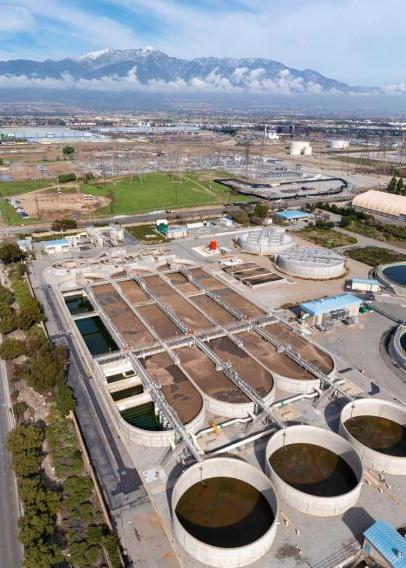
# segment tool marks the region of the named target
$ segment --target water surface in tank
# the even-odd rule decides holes
[[[406,428],[400,424],[389,419],[377,416],[367,415],[362,415],[348,419],[344,425],[353,437],[366,446],[378,452],[393,456],[406,457]]]
[[[189,488],[182,496],[177,504],[175,512],[184,529],[197,539],[209,545],[224,548],[232,548],[247,545],[257,540],[268,531],[274,520],[274,516],[271,506],[261,492],[246,482],[228,477],[216,477],[205,479]]]
[[[76,315],[80,314],[94,311],[93,307],[87,297],[82,295],[75,296],[65,297],[65,302],[69,311],[72,315]]]
[[[354,472],[344,459],[330,450],[317,445],[305,443],[295,443],[283,446],[274,452],[269,459],[270,465],[279,477],[297,490],[316,496],[325,497],[334,497],[347,493],[357,485],[358,481]]]
[[[395,284],[403,286],[406,286],[406,264],[397,264],[399,265],[390,266],[384,269],[383,270],[383,275]]]

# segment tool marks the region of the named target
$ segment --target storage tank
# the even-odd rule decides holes
[[[365,467],[373,469],[379,472],[402,475],[406,475],[406,407],[390,401],[375,399],[360,399],[348,403],[341,411],[339,431],[344,437],[348,439],[360,455]]]
[[[361,491],[363,471],[362,463],[356,451],[348,441],[333,432],[316,427],[305,425],[301,426],[292,426],[277,432],[270,439],[266,448],[265,468],[277,493],[285,502],[302,512],[318,516],[333,516],[342,514],[357,503]]]
[[[305,247],[296,247],[289,251],[278,254],[275,260],[275,264],[281,271],[290,275],[306,279],[325,280],[340,277],[345,273],[345,259],[343,255],[329,249]]]
[[[286,233],[284,228],[270,226],[258,231],[252,231],[243,234],[236,239],[237,244],[245,251],[252,254],[263,255],[272,255],[291,248],[294,246],[294,242],[291,236]]]
[[[295,156],[310,156],[312,153],[312,148],[310,142],[306,141],[292,141],[290,144],[290,155]]]
[[[233,568],[248,565],[258,560],[270,549],[276,534],[278,510],[276,495],[269,480],[264,473],[242,460],[230,457],[215,457],[194,465],[181,475],[175,484],[172,495],[173,526],[176,537],[188,554],[203,564],[223,568]]]
[[[350,142],[347,140],[339,139],[335,139],[337,140],[332,140],[331,144],[331,148],[334,149],[348,149],[350,145]]]

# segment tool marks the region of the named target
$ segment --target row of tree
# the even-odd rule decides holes
[[[109,531],[93,504],[93,483],[84,470],[82,457],[71,422],[64,417],[75,407],[75,400],[66,380],[67,352],[63,347],[53,345],[47,338],[42,328],[34,321],[29,328],[20,328],[24,333],[24,339],[9,337],[0,345],[0,355],[4,360],[13,361],[13,379],[15,383],[23,381],[38,392],[44,394],[51,409],[47,418],[47,424],[26,422],[27,410],[32,410],[23,399],[13,405],[18,425],[9,435],[8,446],[12,456],[12,466],[17,476],[19,493],[25,514],[19,519],[19,536],[25,549],[24,568],[49,568],[68,564],[78,568],[93,568],[103,564],[102,547],[109,555],[109,566],[116,568],[121,566],[117,537]],[[28,285],[21,278],[25,271],[20,264],[9,265],[8,274],[13,291],[0,286],[0,304],[13,308],[17,321],[20,313],[33,300]],[[47,451],[59,480],[58,484],[49,484],[42,465]],[[18,391],[14,391],[11,396],[15,402],[18,398]],[[42,306],[38,303],[42,315]],[[19,356],[19,362],[14,361]]]
[[[254,206],[255,207],[249,206],[242,207],[237,210],[233,211],[229,214],[232,219],[236,222],[242,225],[247,225],[250,223],[256,225],[261,225],[264,221],[268,215],[268,206],[260,203],[259,203]]]

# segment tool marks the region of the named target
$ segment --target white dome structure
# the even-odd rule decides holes
[[[275,258],[275,263],[279,270],[290,275],[305,279],[324,280],[340,277],[345,273],[345,258],[341,255],[329,249],[306,247],[295,247],[293,250],[281,253]]]
[[[251,231],[242,235],[237,238],[237,244],[245,251],[252,254],[263,255],[273,255],[292,248],[294,244],[292,237],[286,233],[282,227],[274,227],[270,226],[258,231]]]
[[[378,214],[395,218],[406,218],[406,197],[375,190],[370,190],[354,197],[352,204],[355,207],[374,214]]]

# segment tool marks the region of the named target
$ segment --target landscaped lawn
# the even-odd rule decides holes
[[[126,231],[128,232],[136,238],[144,243],[155,244],[160,243],[165,241],[164,237],[159,233],[155,231],[155,226],[148,224],[146,225],[141,225],[126,227]]]
[[[212,181],[211,186],[207,174],[191,173],[178,174],[174,176],[167,173],[151,173],[140,176],[129,176],[120,181],[103,184],[82,184],[80,190],[84,193],[112,198],[112,206],[103,207],[98,213],[107,214],[122,214],[189,207],[213,204],[239,200],[243,201],[247,199],[238,199],[243,196],[232,195],[228,189]]]
[[[406,261],[406,254],[398,253],[394,251],[377,247],[364,247],[362,248],[353,248],[348,250],[347,253],[353,259],[374,267],[385,264],[402,261]]]
[[[318,245],[328,248],[334,248],[348,245],[357,244],[357,239],[339,232],[333,229],[327,229],[315,227],[308,227],[300,231],[300,236]]]
[[[0,183],[0,196],[5,197],[26,193],[36,190],[48,187],[55,185],[55,182],[52,180],[37,180],[33,181],[16,181],[4,182]]]

